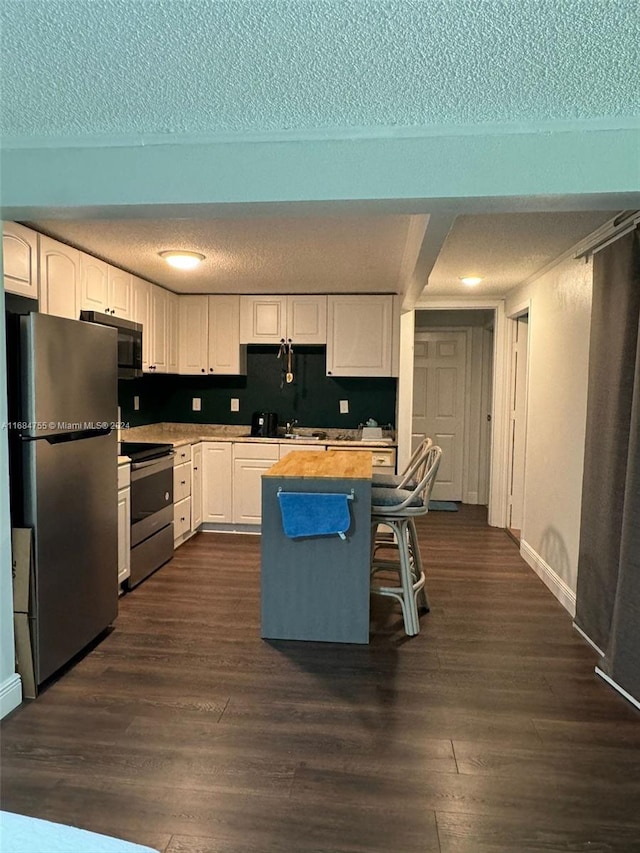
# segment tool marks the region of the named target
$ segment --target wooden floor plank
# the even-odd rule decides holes
[[[80,661],[2,723],[2,807],[136,841],[170,853],[492,853],[555,851],[640,852],[640,714],[594,675],[595,653],[572,629],[571,618],[525,564],[506,532],[487,527],[484,509],[461,506],[459,513],[431,513],[418,524],[432,610],[421,618],[421,634],[407,639],[397,603],[373,596],[371,643],[367,646],[262,641],[259,636],[259,536],[199,534],[179,549],[173,561],[121,600],[116,628]]]

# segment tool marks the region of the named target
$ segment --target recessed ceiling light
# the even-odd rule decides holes
[[[481,283],[483,279],[481,277],[473,276],[464,276],[459,278],[465,285],[469,286],[473,286]]]
[[[159,255],[169,264],[173,267],[182,270],[190,270],[197,267],[205,257],[203,254],[187,251],[170,250],[160,252]]]

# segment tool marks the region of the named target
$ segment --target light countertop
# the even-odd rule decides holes
[[[297,432],[300,438],[294,439],[287,439],[283,436],[271,438],[251,437],[249,426],[238,426],[206,424],[161,423],[123,429],[121,433],[121,441],[132,441],[170,443],[175,447],[198,443],[202,441],[267,443],[274,444],[289,443],[294,451],[297,444],[310,444],[334,448],[345,447],[396,447],[396,441],[389,432],[380,440],[369,439],[365,440],[358,438],[358,430],[321,429],[305,428]],[[327,437],[322,439],[312,438],[311,432],[324,432]],[[338,439],[338,435],[346,437]]]

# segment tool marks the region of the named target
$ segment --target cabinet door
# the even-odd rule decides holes
[[[40,272],[39,305],[40,311],[48,314],[77,320],[79,316],[80,264],[80,251],[40,234],[39,241],[39,266]]]
[[[191,499],[189,496],[174,504],[174,548],[178,546],[183,540],[185,534],[190,533],[191,525]]]
[[[127,319],[133,319],[132,294],[132,275],[118,268],[108,265],[108,305],[109,313],[116,316]]]
[[[202,522],[202,444],[193,445],[192,452],[192,469],[191,492],[191,530],[196,531]]]
[[[34,299],[38,299],[38,233],[13,222],[3,222],[3,258],[4,288],[6,292],[22,295]]]
[[[393,296],[328,296],[327,376],[392,376],[392,330]]]
[[[172,292],[166,291],[167,307],[167,339],[168,355],[167,372],[174,374],[178,374],[179,370],[179,340],[180,336],[179,329],[179,299],[177,295]]]
[[[110,313],[110,307],[108,301],[108,264],[81,251],[80,256],[81,284],[81,309]]]
[[[287,296],[287,314],[286,337],[291,339],[294,344],[327,344],[327,296]]]
[[[189,496],[191,492],[191,462],[187,462],[174,467],[174,475],[173,490],[174,504]]]
[[[266,297],[240,296],[240,343],[245,344],[251,343],[256,344],[262,343],[273,344],[279,343],[281,339],[286,337],[286,297]]]
[[[306,444],[301,441],[295,440],[289,440],[288,442],[279,444],[279,458],[282,459],[290,452],[299,451],[309,452],[314,451],[320,451],[324,452],[326,449],[325,445],[317,443],[313,444]]]
[[[260,524],[261,520],[262,486],[262,474],[269,470],[279,458],[279,444],[264,445],[236,443],[234,447],[233,478],[233,522],[237,524]]]
[[[230,523],[232,519],[232,449],[233,445],[229,442],[202,442],[202,471],[203,475],[202,484],[203,488],[202,497],[202,521],[214,523]]]
[[[166,373],[168,368],[168,346],[167,333],[168,329],[167,318],[167,291],[160,287],[150,284],[150,306],[152,322],[149,358],[149,371],[156,373]]]
[[[130,573],[130,489],[126,488],[118,491],[118,585],[129,577]]]
[[[184,374],[201,375],[207,372],[208,326],[208,296],[180,296],[179,303],[180,343],[179,348],[179,373]]]
[[[207,372],[228,375],[246,374],[246,347],[240,347],[240,297],[232,295],[216,296],[208,296],[208,347]]]
[[[132,320],[143,327],[142,337],[143,361],[143,372],[149,372],[149,356],[151,347],[152,333],[152,318],[150,304],[150,295],[152,285],[148,282],[137,277],[133,277],[132,282],[133,288],[132,295],[133,299],[132,306]]]

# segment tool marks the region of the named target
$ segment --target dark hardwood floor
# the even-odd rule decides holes
[[[371,645],[355,646],[263,641],[259,638],[259,537],[201,534],[183,546],[172,562],[122,600],[115,630],[81,661],[2,724],[2,808],[125,838],[171,853],[493,853],[640,851],[640,714],[594,675],[595,655],[572,628],[570,617],[520,558],[516,546],[504,531],[487,528],[483,509],[463,506],[459,513],[430,513],[419,525],[432,610],[421,618],[421,634],[405,638],[398,606],[389,599],[373,599]]]

